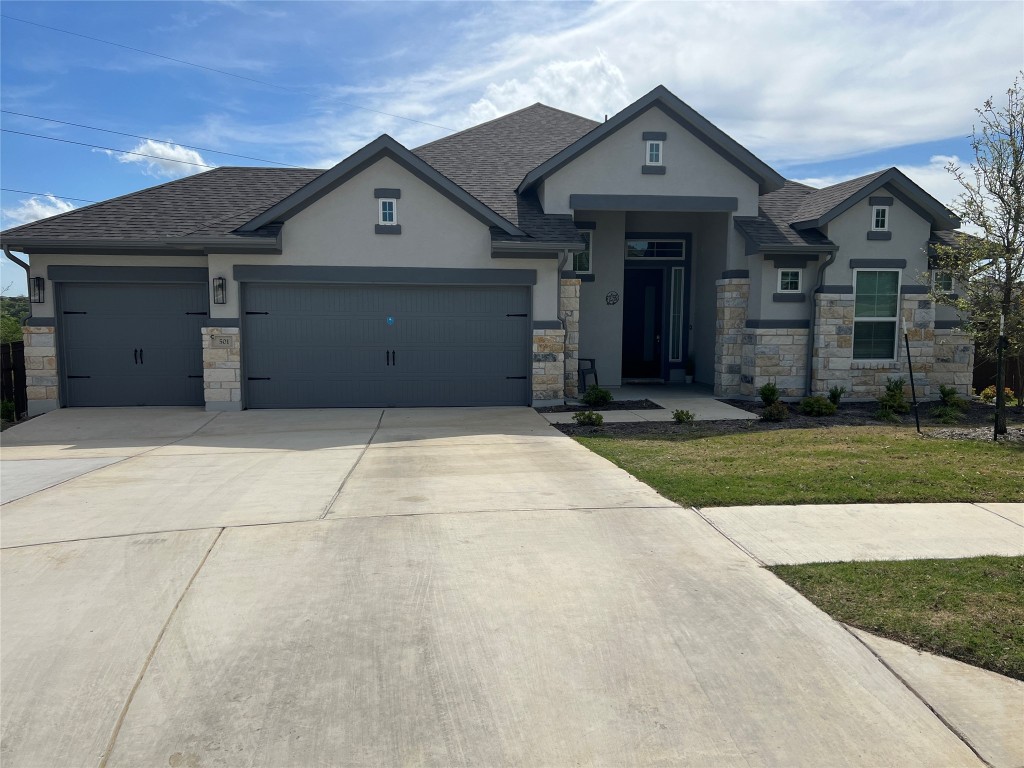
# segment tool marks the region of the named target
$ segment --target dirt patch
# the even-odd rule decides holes
[[[641,400],[631,400],[613,401],[601,407],[593,407],[580,404],[569,404],[535,408],[540,413],[558,413],[565,412],[598,411],[646,410],[659,409],[663,407],[647,399]]]

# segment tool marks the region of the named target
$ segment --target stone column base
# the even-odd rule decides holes
[[[717,302],[716,317],[714,392],[716,396],[741,395],[742,391],[743,336],[747,317],[750,286],[750,278],[730,278],[716,281]]]
[[[207,411],[242,411],[242,395],[240,354],[240,330],[236,327],[220,327],[212,326],[202,328],[202,346],[204,377],[204,393],[205,407]]]
[[[27,416],[33,416],[48,412],[59,408],[58,370],[55,341],[55,328],[51,326],[25,326],[23,331],[27,403]]]
[[[564,365],[564,397],[575,398],[579,393],[578,371],[579,361],[580,286],[582,281],[578,278],[563,278],[560,282],[559,319],[563,322],[565,328]]]
[[[565,395],[565,332],[561,329],[534,329],[533,334],[532,395],[533,404],[545,402],[563,402]]]

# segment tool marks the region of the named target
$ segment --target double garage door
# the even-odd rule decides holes
[[[405,286],[250,283],[243,286],[242,311],[243,375],[247,408],[273,408],[381,406],[524,405],[530,403],[531,337],[529,288],[516,286]]]

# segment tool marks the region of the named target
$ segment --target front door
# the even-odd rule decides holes
[[[664,273],[663,269],[626,269],[624,277],[622,376],[627,379],[663,378],[663,317]]]

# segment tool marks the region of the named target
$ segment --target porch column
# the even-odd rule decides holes
[[[579,343],[580,293],[581,279],[574,277],[561,277],[560,282],[559,306],[558,315],[565,328],[564,359],[564,396],[570,398],[575,398],[579,394],[578,371]]]
[[[27,404],[27,412],[29,416],[35,416],[58,408],[58,369],[55,338],[56,331],[54,326],[24,326],[23,333]]]
[[[742,362],[744,350],[743,339],[747,317],[750,287],[749,273],[744,270],[735,270],[716,282],[717,305],[716,316],[715,353],[715,372],[714,395],[719,396],[740,395],[741,391]]]
[[[205,410],[210,411],[238,411],[242,409],[241,395],[240,338],[240,329],[236,327],[225,327],[211,326],[202,328],[202,345]]]

